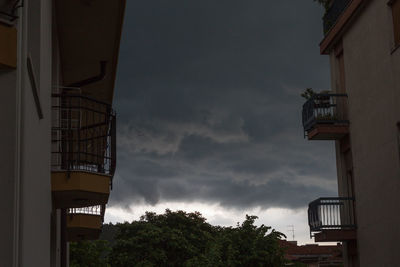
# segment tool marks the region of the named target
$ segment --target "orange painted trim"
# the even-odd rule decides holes
[[[316,124],[312,130],[308,132],[308,140],[337,140],[349,133],[349,129],[348,125],[326,125]],[[318,138],[318,135],[328,135],[331,137],[329,138]]]
[[[109,176],[80,171],[71,171],[70,173],[66,172],[51,172],[51,179],[52,191],[73,191],[75,190],[108,194],[110,193],[110,182],[111,178]]]
[[[67,227],[70,228],[80,228],[97,229],[101,229],[102,223],[102,218],[100,215],[82,214],[68,214],[67,217]]]
[[[323,231],[314,235],[315,241],[316,242],[332,242],[343,241],[356,240],[357,238],[356,230],[323,230]]]
[[[0,24],[0,69],[5,68],[16,68],[17,64],[17,31],[15,27],[3,26],[5,25]]]
[[[367,2],[369,0],[353,0],[346,9],[341,15],[334,25],[325,37],[320,44],[320,53],[323,54],[329,54],[329,48],[330,48],[337,37],[343,30],[346,25],[363,3]]]

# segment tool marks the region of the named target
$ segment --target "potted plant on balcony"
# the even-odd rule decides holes
[[[308,104],[312,106],[311,111],[314,115],[314,118],[318,121],[325,123],[333,122],[336,118],[337,117],[334,113],[333,109],[332,108],[333,106],[331,102],[330,91],[327,90],[321,91],[317,93],[311,88],[306,88],[306,90],[300,95],[303,97],[308,100],[312,99],[312,103]]]
[[[324,108],[329,108],[330,104],[330,97],[329,95],[330,91],[326,90],[322,90],[324,91],[320,91],[315,98],[315,104],[319,106],[317,107]]]
[[[331,97],[329,96],[330,91],[326,90],[322,91],[320,91],[315,99],[314,106],[317,112],[316,117],[317,120],[327,122],[333,121],[335,116],[332,109]]]
[[[330,7],[333,1],[331,0],[314,0],[314,2],[317,2],[325,8],[325,12],[327,12],[327,11]]]
[[[313,90],[312,88],[306,88],[304,92],[300,95],[307,100],[311,99],[312,96],[316,94]]]

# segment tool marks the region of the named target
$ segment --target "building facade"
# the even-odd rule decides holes
[[[115,132],[116,118],[112,106],[114,87],[125,4],[124,0],[109,1],[105,0],[0,0],[0,97],[2,130],[0,134],[1,138],[0,191],[2,217],[0,221],[0,266],[68,266],[68,242],[97,238],[100,232],[116,166]]]
[[[343,242],[345,266],[398,266],[397,253],[400,247],[397,240],[400,236],[400,216],[398,212],[400,199],[400,48],[400,0],[335,0],[330,2],[323,20],[325,36],[320,45],[321,53],[330,57],[332,92],[321,94],[315,94],[303,105],[303,122],[305,134],[309,140],[335,140],[339,197],[320,198],[309,204],[309,223],[311,232],[317,242]]]
[[[289,261],[285,266],[295,266],[295,264],[303,264],[303,266],[312,267],[343,267],[342,248],[341,244],[320,246],[317,244],[309,244],[298,246],[296,241],[279,240],[280,247],[284,248],[285,254],[285,259]]]

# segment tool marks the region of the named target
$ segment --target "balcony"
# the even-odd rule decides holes
[[[334,26],[341,15],[347,7],[351,1],[352,0],[334,0],[327,11],[323,17],[323,29],[325,34],[327,34],[333,26]]]
[[[52,191],[55,208],[74,208],[99,205],[105,205],[108,199],[116,164],[116,117],[110,105],[78,94],[52,94]]]
[[[60,44],[59,48],[60,60],[60,72],[64,85],[71,85],[85,77],[97,74],[99,71],[99,62],[107,62],[106,70],[107,74],[100,80],[93,84],[85,86],[83,90],[85,95],[93,97],[97,99],[111,103],[114,92],[114,82],[116,78],[116,73],[122,29],[126,0],[100,1],[94,1],[90,0],[78,1],[64,0],[66,1],[52,1],[55,15],[56,31],[57,38]]]
[[[96,206],[80,208],[72,208],[67,210],[67,240],[70,242],[85,240],[93,240],[98,239],[100,234],[104,218],[105,206]]]
[[[349,122],[347,119],[347,94],[315,94],[303,104],[302,117],[302,121],[304,129],[304,133],[308,138],[308,140],[339,140],[348,134],[349,128]]]
[[[315,242],[328,242],[347,241],[356,239],[356,231],[354,198],[342,197],[335,197],[333,198],[320,198],[310,203],[308,210],[308,220],[310,228],[310,235],[315,238]]]

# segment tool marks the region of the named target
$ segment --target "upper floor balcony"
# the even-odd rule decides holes
[[[116,116],[109,104],[78,94],[66,93],[62,94],[53,94],[52,106],[52,188],[55,208],[68,208],[101,205],[107,204],[111,184],[116,165]]]
[[[335,0],[331,1],[330,5],[325,14],[323,17],[323,29],[325,34],[327,34],[330,30],[336,23],[339,18],[346,9],[349,4],[352,0]]]
[[[315,242],[333,242],[351,240],[356,239],[356,224],[354,198],[344,197],[329,197],[325,198],[320,198],[311,202],[308,209],[308,219],[311,237],[315,237]]]
[[[66,221],[67,229],[67,241],[71,242],[83,240],[93,240],[98,239],[101,232],[102,226],[104,220],[105,208],[105,204],[100,206],[96,206],[79,208],[72,208],[67,210],[67,223]]]
[[[305,136],[307,136],[309,140],[338,140],[348,134],[349,128],[349,122],[347,118],[347,94],[337,94],[327,93],[325,94],[315,94],[310,97],[303,106],[302,113],[302,120]]]

